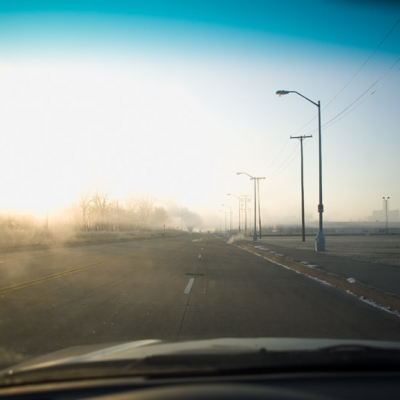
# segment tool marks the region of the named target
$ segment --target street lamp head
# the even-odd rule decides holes
[[[237,172],[237,175],[244,174],[250,177],[252,181],[254,178],[254,177],[250,175],[246,172]]]
[[[283,90],[278,90],[277,92],[276,90],[276,95],[280,96],[284,95],[289,94],[289,91]]]

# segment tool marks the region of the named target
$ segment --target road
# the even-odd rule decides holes
[[[194,235],[176,237],[62,247],[2,253],[0,263],[0,343],[3,348],[28,355],[36,355],[76,345],[144,339],[183,340],[225,337],[307,337],[400,340],[400,318],[364,303],[350,295],[265,260],[211,235]]]

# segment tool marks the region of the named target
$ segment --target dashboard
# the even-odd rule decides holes
[[[295,373],[244,375],[188,377],[150,378],[137,377],[84,380],[14,386],[0,389],[0,399],[118,399],[135,399],[139,400],[148,399],[162,400],[169,399],[193,399],[200,400],[223,399],[283,399],[287,400],[302,399],[375,399],[384,397],[386,399],[398,399],[400,391],[400,372],[396,371],[376,372],[347,372]]]

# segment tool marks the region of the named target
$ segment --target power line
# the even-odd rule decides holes
[[[399,57],[382,75],[348,106],[334,117],[322,125],[325,129],[328,128],[343,118],[358,107],[384,86],[399,70],[400,68],[395,71],[390,77],[364,99],[352,108],[351,107],[356,103],[386,75],[400,60]],[[326,109],[350,84],[375,54],[391,34],[400,22],[400,18],[399,18],[381,41],[360,67],[358,69],[333,98],[325,105],[322,111]],[[297,152],[293,158],[291,158],[294,152],[293,150],[290,154],[280,166],[267,177],[273,177],[283,172],[298,156],[299,152]],[[266,172],[272,167],[287,145],[290,139],[289,138],[272,162],[265,171]],[[294,135],[301,131],[317,118],[317,116],[315,116],[293,134]],[[306,134],[316,133],[317,129],[314,129]]]
[[[396,27],[400,22],[400,17],[381,41],[375,49],[369,56],[361,66],[336,95],[325,105],[324,109],[326,109],[343,91],[353,80],[374,55],[390,35]]]
[[[322,125],[325,129],[331,126],[340,120],[351,112],[357,108],[362,104],[385,85],[388,81],[394,77],[398,71],[399,71],[400,67],[391,75],[379,86],[364,99],[352,108],[351,107],[356,103],[384,77],[400,60],[400,58],[398,58],[380,77],[349,105],[334,117],[329,120]],[[310,134],[315,133],[318,129],[315,129],[307,133]]]
[[[371,89],[391,70],[400,60],[400,58],[398,58],[392,65],[389,69],[388,69],[371,85],[358,97],[349,105],[347,107],[334,117],[332,118],[328,121],[323,124],[323,126],[325,126],[329,124],[341,115],[351,107]]]
[[[268,178],[277,176],[279,174],[283,172],[297,157],[300,151],[296,146],[289,155],[281,165],[274,171],[269,175],[267,176]],[[294,155],[293,157],[293,153],[295,153]]]
[[[332,99],[323,107],[322,111],[323,111],[333,102],[354,79],[359,73],[375,54],[382,45],[391,34],[400,22],[400,18],[399,18],[385,36],[378,45],[359,68]],[[315,116],[310,120],[303,126],[294,133],[295,134],[299,133],[301,131],[317,118]],[[341,113],[334,117],[334,118],[338,117]],[[312,133],[316,131],[317,130],[312,131],[308,133]],[[343,109],[342,113],[345,111]],[[397,59],[396,64],[398,61]]]
[[[289,142],[290,141],[290,137],[285,143],[284,145],[274,159],[271,163],[267,168],[264,173],[268,171],[274,164],[278,158]]]
[[[398,58],[382,75],[348,106],[338,114],[322,125],[326,129],[330,127],[353,111],[357,108],[367,100],[374,94],[379,90],[391,79],[395,76],[400,69],[400,67],[395,71],[383,82],[365,98],[360,102],[354,106],[355,102],[356,103],[384,77],[400,60],[400,58]],[[297,157],[299,153],[298,151],[293,158],[294,149],[280,166],[267,177],[273,177],[278,175],[284,171]],[[289,138],[283,147],[269,167],[266,170],[270,169],[284,149],[290,139]],[[317,131],[317,128],[307,133],[311,134]],[[352,108],[350,107],[355,106]]]
[[[389,80],[393,78],[393,76],[397,74],[397,73],[400,69],[400,66],[392,75],[377,88],[372,92],[369,95],[369,96],[364,99],[359,103],[356,105],[346,113],[340,117],[341,118],[335,119],[339,116],[336,116],[334,121],[330,123],[329,122],[331,121],[329,121],[325,124],[324,125],[325,129],[329,128],[330,127],[343,118],[351,112],[355,110],[357,108],[367,100],[374,94],[384,86]]]

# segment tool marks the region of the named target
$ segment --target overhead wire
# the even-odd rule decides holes
[[[398,69],[385,81],[368,96],[352,108],[351,107],[356,103],[384,77],[400,60],[399,57],[392,66],[387,70],[355,100],[343,110],[334,117],[322,125],[326,129],[343,118],[358,107],[379,90],[397,73],[400,68]],[[321,111],[325,110],[350,84],[360,72],[376,53],[382,45],[392,33],[400,22],[400,18],[399,18],[372,52],[358,69],[330,101],[323,107]],[[296,158],[299,153],[299,150],[292,159],[293,151],[290,154],[277,169],[270,174],[269,177],[275,176],[284,171]],[[289,138],[266,170],[265,173],[272,167],[289,142],[290,138]],[[318,115],[316,115],[303,126],[293,133],[294,135],[300,132],[316,119]],[[314,129],[306,134],[315,133],[318,129]],[[290,159],[290,162],[286,162]]]
[[[275,170],[270,173],[267,177],[270,178],[275,176],[284,171],[297,157],[299,153],[299,148],[298,150],[295,146],[294,149],[292,151],[282,164]],[[296,152],[296,154],[292,155]],[[296,151],[297,149],[297,153]],[[288,161],[289,159],[289,163]]]
[[[392,65],[392,66],[385,71],[375,82],[371,85],[359,96],[349,105],[334,117],[332,118],[328,121],[323,124],[323,126],[325,126],[333,121],[341,115],[357,102],[360,99],[371,89],[391,70],[400,60],[400,58],[398,58]]]
[[[326,129],[333,125],[351,112],[357,108],[362,104],[385,85],[388,81],[394,77],[398,71],[399,71],[400,67],[391,75],[379,86],[365,98],[357,104],[356,103],[369,91],[386,76],[400,60],[400,56],[383,74],[360,95],[350,104],[335,116],[328,121],[322,124],[322,127]],[[309,134],[313,133],[317,131],[317,128],[307,133]]]
[[[375,54],[379,49],[382,45],[392,33],[397,26],[400,22],[400,17],[391,28],[385,36],[364,62],[352,76],[338,92],[321,110],[321,112],[325,110],[344,90],[349,85],[365,66]],[[300,132],[318,117],[316,116],[315,116],[310,120],[303,126],[296,131],[293,135],[294,135]],[[316,129],[312,131],[313,132],[317,131],[316,130]]]
[[[346,83],[339,91],[324,107],[325,110],[343,91],[354,79],[359,73],[375,54],[382,45],[394,30],[400,22],[400,17],[396,22],[381,41],[378,45],[364,62],[360,67]]]
[[[275,157],[271,163],[267,168],[265,171],[266,172],[270,169],[278,158],[289,142],[290,138],[289,137],[279,152]]]
[[[379,90],[391,79],[395,76],[400,69],[400,67],[398,67],[398,69],[387,79],[378,87],[373,91],[369,94],[369,96],[365,98],[360,102],[357,104],[346,113],[344,114],[339,118],[338,119],[339,115],[338,114],[332,122],[332,120],[323,125],[326,129],[330,127],[360,106],[362,104],[367,100]],[[344,110],[341,114],[347,110]],[[351,103],[354,104],[354,103],[355,102]],[[347,109],[349,108],[348,106]]]
[[[294,148],[290,154],[276,171],[275,171],[270,175],[266,176],[270,178],[278,175],[286,169],[290,165],[296,160],[300,153],[301,149],[300,145],[295,147]],[[308,142],[309,141],[304,141],[303,145],[306,147]],[[295,153],[293,157],[292,158],[293,153]],[[288,161],[286,165],[285,166],[286,161]]]

